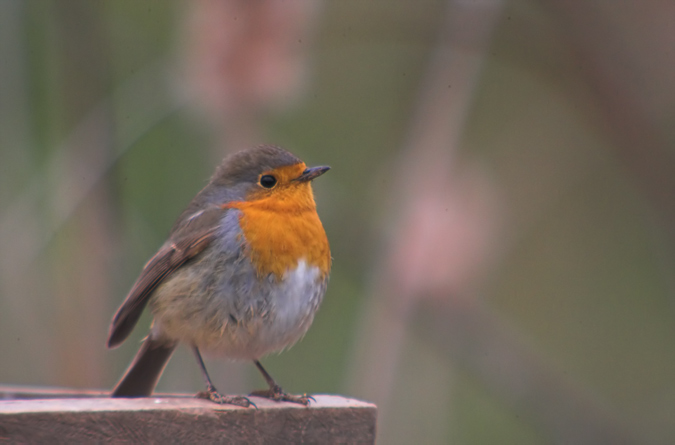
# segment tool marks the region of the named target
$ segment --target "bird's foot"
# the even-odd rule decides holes
[[[218,404],[226,404],[238,406],[246,408],[252,406],[256,409],[258,407],[245,396],[233,396],[223,395],[218,392],[214,387],[210,387],[206,390],[198,393],[195,397],[206,399]]]
[[[267,398],[276,401],[285,401],[305,405],[303,406],[308,406],[310,402],[316,400],[311,396],[306,394],[300,395],[295,395],[286,393],[280,386],[275,385],[266,390],[258,390],[254,391],[249,395]]]

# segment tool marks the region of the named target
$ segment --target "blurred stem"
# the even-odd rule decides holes
[[[439,39],[420,87],[418,102],[411,120],[398,170],[397,184],[406,184],[392,195],[398,198],[395,205],[396,225],[400,225],[418,197],[434,185],[434,181],[446,181],[452,174],[454,156],[468,110],[472,102],[473,92],[495,23],[502,10],[503,1],[473,2],[454,0],[448,2],[445,20],[439,31]],[[386,419],[396,385],[396,373],[411,320],[411,315],[420,295],[411,289],[406,289],[391,282],[398,275],[390,253],[397,251],[401,243],[405,243],[400,230],[395,230],[380,263],[382,267],[377,273],[369,307],[366,311],[361,333],[357,337],[362,339],[350,384],[378,404],[380,420]]]
[[[89,205],[82,206],[55,245],[57,262],[53,264],[54,292],[57,303],[56,321],[58,340],[54,381],[70,386],[90,386],[102,383],[104,348],[92,339],[97,338],[94,334],[108,323],[107,304],[110,298],[109,259],[114,256],[116,242],[111,219],[116,212],[111,209],[114,199],[109,181],[102,181],[91,191]],[[58,23],[64,50],[64,116],[66,128],[75,126],[92,106],[107,96],[110,86],[107,36],[103,32],[101,4],[82,0],[57,1]],[[114,136],[115,131],[112,110],[108,106],[102,117],[86,136],[67,148],[71,152],[64,173],[70,184],[66,187],[56,190],[55,201],[60,202],[58,192],[67,194],[82,187],[82,179],[98,171],[113,158]]]
[[[675,312],[675,276],[672,272],[675,260],[675,153],[673,147],[672,106],[675,94],[675,59],[661,56],[661,52],[651,47],[657,44],[672,50],[675,44],[675,35],[670,25],[653,26],[648,36],[628,32],[615,24],[622,15],[631,14],[629,7],[615,8],[612,3],[598,4],[581,0],[547,0],[548,5],[559,22],[561,35],[566,36],[585,69],[586,77],[593,91],[619,159],[630,174],[638,188],[650,203],[667,248],[658,240],[655,249],[662,257],[664,268],[663,275],[669,283],[672,308]],[[672,2],[649,2],[635,9],[639,17],[630,16],[629,21],[637,23],[652,23],[658,13],[671,17],[675,12]],[[652,82],[640,82],[644,76],[657,83],[670,82],[661,88],[658,96],[651,94]],[[638,37],[631,45],[626,45],[624,33]],[[647,52],[631,55],[631,49],[642,46]],[[657,70],[653,63],[660,65]]]

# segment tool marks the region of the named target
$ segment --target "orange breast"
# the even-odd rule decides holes
[[[280,280],[286,271],[295,269],[302,258],[309,265],[318,267],[324,277],[329,273],[331,261],[329,245],[324,229],[318,216],[309,184],[297,184],[290,188],[261,199],[230,203],[226,206],[241,210],[240,225],[249,249],[250,257],[260,276],[273,274]]]

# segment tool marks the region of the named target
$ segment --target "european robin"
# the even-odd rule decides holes
[[[112,391],[112,397],[142,397],[151,395],[165,366],[180,342],[192,348],[208,389],[199,395],[215,402],[248,406],[252,403],[245,397],[220,395],[211,382],[199,351],[234,359],[251,360],[261,372],[270,388],[251,394],[308,405],[310,397],[286,394],[260,364],[259,359],[269,353],[282,350],[296,343],[307,331],[324,296],[331,266],[329,243],[316,210],[311,181],[329,170],[328,166],[309,167],[292,153],[275,146],[263,146],[230,155],[222,162],[205,188],[200,191],[179,217],[170,232],[168,239],[146,265],[121,306],[112,319],[107,347],[116,347],[128,337],[148,303],[154,317],[150,332],[125,374]]]

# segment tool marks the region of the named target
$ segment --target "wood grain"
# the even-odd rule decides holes
[[[0,387],[0,428],[0,443],[249,443],[253,444],[272,443],[336,443],[373,444],[375,439],[377,407],[369,403],[332,395],[317,395],[309,407],[288,403],[279,403],[256,397],[251,397],[258,409],[216,405],[211,402],[184,395],[177,395],[132,399],[101,397],[101,393],[93,391],[73,392],[58,390],[35,390]]]

